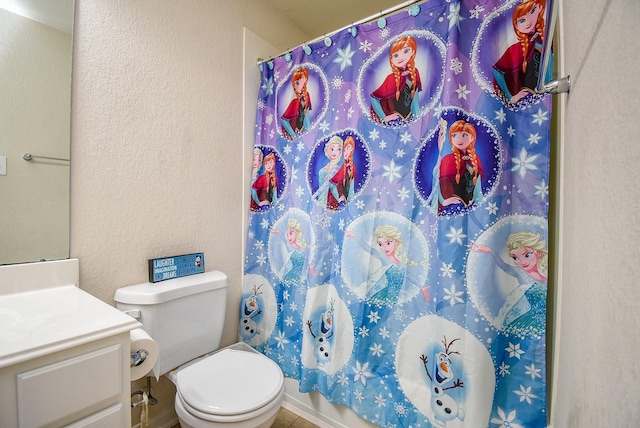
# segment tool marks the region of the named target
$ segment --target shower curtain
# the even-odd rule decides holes
[[[343,404],[368,421],[383,427],[546,427],[546,318],[551,97],[534,90],[550,74],[540,66],[548,36],[551,2],[543,0],[432,0],[364,24],[351,26],[318,42],[304,44],[279,57],[260,64],[262,85],[258,96],[247,247],[240,313],[239,338],[276,361],[286,376],[298,379],[301,392],[318,391],[333,403]]]

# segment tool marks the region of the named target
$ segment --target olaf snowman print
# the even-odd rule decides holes
[[[453,343],[461,339],[457,338],[448,343],[445,336],[443,342],[445,349],[435,354],[435,364],[433,364],[433,375],[430,373],[428,365],[428,357],[422,353],[420,359],[422,360],[427,376],[431,382],[431,406],[435,419],[435,423],[441,426],[446,426],[446,423],[457,418],[464,421],[464,410],[452,396],[445,391],[457,388],[463,388],[463,383],[459,378],[451,384],[454,377],[451,355],[456,354],[461,355],[458,351],[451,351]]]

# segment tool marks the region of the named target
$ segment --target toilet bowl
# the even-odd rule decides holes
[[[144,330],[154,339],[158,347],[158,359],[152,370],[155,376],[167,375],[176,386],[175,409],[183,428],[211,428],[215,427],[244,428],[270,427],[282,403],[284,394],[284,376],[278,364],[243,342],[218,350],[224,325],[228,281],[226,275],[217,270],[196,275],[167,280],[157,283],[142,283],[117,289],[114,298],[119,309],[131,314],[136,314],[143,325]]]
[[[170,377],[176,385],[175,409],[182,428],[211,428],[215,427],[238,428],[269,428],[275,419],[283,400],[284,392],[284,383],[282,371],[271,359],[257,352],[226,348],[210,356],[201,359],[185,368],[179,368]]]

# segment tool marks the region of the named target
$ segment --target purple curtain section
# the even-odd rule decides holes
[[[546,324],[551,97],[534,91],[549,70],[541,70],[551,4],[542,0],[508,1],[462,1],[430,0],[372,22],[348,28],[317,43],[303,45],[282,56],[261,64],[261,88],[258,96],[245,275],[243,284],[239,338],[279,363],[285,375],[299,380],[301,392],[318,391],[331,402],[345,405],[368,421],[383,427],[546,427]]]

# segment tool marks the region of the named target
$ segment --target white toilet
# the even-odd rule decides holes
[[[176,385],[175,409],[183,428],[209,428],[216,427],[239,428],[267,428],[271,426],[282,403],[284,394],[284,381],[282,372],[277,364],[244,343],[239,343],[215,352],[220,343],[225,315],[227,283],[227,276],[217,271],[213,271],[156,283],[145,283],[117,289],[114,298],[118,309],[135,315],[139,312],[143,329],[157,342],[159,350],[157,362],[152,371],[158,375],[167,375]]]

